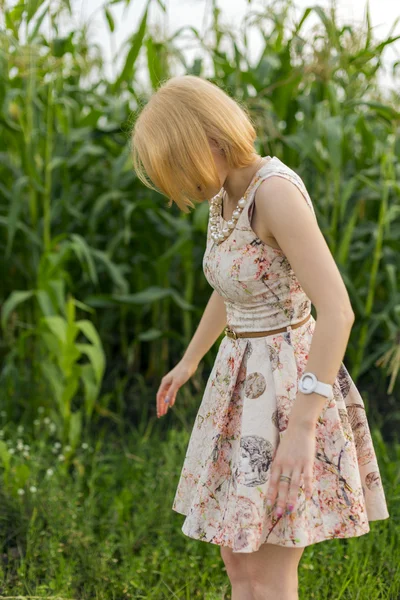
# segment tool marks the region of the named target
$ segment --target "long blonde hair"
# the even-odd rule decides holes
[[[223,150],[229,167],[234,168],[246,167],[254,161],[254,142],[256,138],[256,132],[246,108],[233,99],[218,86],[203,78],[191,75],[173,77],[165,81],[151,97],[135,121],[131,134],[131,150],[134,170],[144,185],[161,193],[170,199],[168,206],[174,201],[183,212],[189,213],[188,207],[194,208],[193,202],[201,202],[205,200],[205,188],[220,190],[220,182],[208,140],[212,140]]]

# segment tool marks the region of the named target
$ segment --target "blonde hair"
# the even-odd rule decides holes
[[[170,198],[169,207],[175,202],[183,212],[188,213],[190,207],[194,208],[193,202],[201,202],[205,200],[205,188],[220,190],[220,181],[208,140],[213,140],[224,152],[229,168],[245,167],[254,161],[254,142],[256,138],[256,132],[246,109],[216,85],[205,79],[191,75],[171,77],[159,87],[142,110],[133,127],[131,134],[131,148],[134,170],[144,185],[165,195]]]

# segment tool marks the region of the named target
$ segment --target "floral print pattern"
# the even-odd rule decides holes
[[[274,156],[253,177],[246,204],[231,235],[218,245],[214,243],[208,230],[206,251],[203,260],[204,273],[210,284],[225,300],[229,325],[236,331],[270,330],[302,321],[309,314],[310,319],[298,327],[282,333],[258,337],[223,338],[206,385],[190,438],[172,508],[185,516],[182,532],[189,537],[231,548],[235,552],[255,552],[264,542],[290,547],[303,547],[328,539],[360,536],[370,531],[369,521],[389,518],[385,496],[362,397],[342,362],[333,386],[333,399],[327,399],[316,423],[316,444],[312,496],[308,501],[301,484],[293,513],[275,517],[274,506],[268,510],[266,503],[271,467],[278,446],[287,429],[292,405],[296,397],[299,378],[306,369],[309,350],[316,322],[311,314],[311,304],[283,252],[262,242],[250,226],[255,190],[264,179],[272,175],[285,177],[299,188],[311,211],[315,214],[311,200],[300,176]]]

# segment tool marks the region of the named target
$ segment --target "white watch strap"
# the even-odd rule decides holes
[[[329,384],[318,381],[316,387],[315,392],[327,397],[332,398],[333,396],[333,389],[331,384]]]
[[[300,390],[304,387],[305,380],[309,378],[313,381],[312,386],[306,386],[306,389],[304,389],[304,393],[312,393],[312,391],[321,395],[327,398],[333,398],[333,385],[319,381],[314,373],[308,371],[303,373],[300,382]]]

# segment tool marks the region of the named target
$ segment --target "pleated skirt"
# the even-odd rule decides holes
[[[316,322],[312,316],[310,320],[294,330],[270,336],[233,339],[225,336],[222,340],[199,407],[187,449],[172,507],[174,511],[185,515],[182,530],[188,537],[231,548],[235,552],[256,552],[264,542],[289,547],[304,547],[327,539],[355,537],[370,532],[369,521],[387,519],[389,515],[383,486],[363,400],[343,362],[333,386],[334,397],[326,401],[317,421],[312,496],[308,500],[300,484],[294,511],[275,517],[275,505],[269,510],[266,505],[271,469],[278,446],[287,429],[291,408],[296,397],[299,378],[306,369],[308,354]]]

